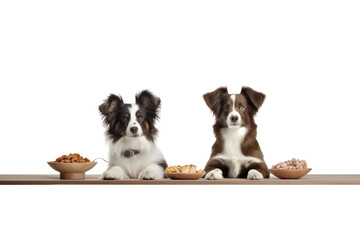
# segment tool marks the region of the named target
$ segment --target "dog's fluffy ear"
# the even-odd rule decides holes
[[[265,99],[265,94],[256,91],[251,88],[247,87],[242,87],[241,94],[243,94],[248,100],[249,105],[253,108],[255,114],[257,112],[262,105]]]
[[[153,121],[158,119],[159,117],[159,112],[161,103],[161,99],[160,98],[156,96],[148,90],[144,90],[136,95],[136,104],[140,105],[139,106],[144,108],[147,114]]]
[[[220,115],[222,103],[225,96],[229,94],[228,93],[227,87],[221,87],[215,90],[215,91],[204,94],[203,97],[208,107],[213,111],[214,115],[218,116]]]
[[[123,103],[121,96],[117,96],[113,94],[111,94],[104,102],[104,103],[99,106],[99,110],[103,117],[108,118],[109,116],[117,111]]]

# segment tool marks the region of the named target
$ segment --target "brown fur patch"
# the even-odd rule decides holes
[[[114,131],[117,132],[118,132],[120,127],[120,122],[118,122],[115,124]]]

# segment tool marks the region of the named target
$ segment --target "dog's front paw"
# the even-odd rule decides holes
[[[116,180],[127,179],[129,178],[122,168],[117,166],[109,168],[107,171],[106,170],[103,174],[102,178],[105,180]]]
[[[150,169],[145,169],[141,171],[138,176],[138,179],[143,180],[152,180],[157,179],[157,174],[154,170]]]
[[[258,171],[254,169],[252,169],[248,172],[247,179],[252,180],[259,180],[264,178],[262,174]]]
[[[217,168],[218,169],[214,169],[210,171],[210,172],[206,174],[205,179],[210,180],[219,180],[224,178],[223,175],[222,171],[221,170]]]

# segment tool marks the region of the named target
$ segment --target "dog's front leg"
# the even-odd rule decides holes
[[[164,176],[164,168],[162,167],[158,164],[151,164],[149,165],[139,173],[138,178],[138,179],[143,180],[153,180],[162,179]]]
[[[113,166],[111,167],[103,173],[102,178],[106,180],[116,180],[129,179],[129,177],[125,172],[120,166]]]
[[[218,180],[222,179],[228,175],[228,168],[222,159],[210,159],[207,163],[205,167],[205,170],[207,174],[205,175],[205,179],[210,180]]]
[[[269,172],[267,166],[265,162],[259,162],[261,163],[255,162],[253,163],[251,163],[247,168],[248,173],[247,174],[247,179],[252,180],[260,180],[264,178],[269,178],[270,173]]]

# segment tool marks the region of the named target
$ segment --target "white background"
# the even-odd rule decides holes
[[[229,86],[229,93],[239,93],[242,86],[249,86],[266,94],[266,99],[256,118],[258,126],[258,138],[268,166],[295,157],[307,160],[314,173],[359,173],[358,144],[360,115],[357,106],[360,100],[358,84],[360,77],[360,4],[356,1],[153,1],[0,1],[0,100],[1,112],[0,137],[1,145],[0,174],[19,173],[56,173],[45,164],[61,155],[76,152],[92,159],[99,157],[107,158],[107,147],[104,140],[104,130],[97,107],[111,93],[120,94],[126,102],[134,102],[136,93],[148,88],[162,99],[161,121],[157,124],[160,131],[158,144],[170,165],[192,163],[204,168],[214,141],[212,130],[213,117],[202,98],[203,94],[221,86]],[[353,216],[359,215],[358,200],[359,186],[132,186],[1,186],[0,191],[0,238],[17,239],[32,236],[42,239],[72,237],[137,239],[135,238],[179,239],[190,236],[213,239],[224,238],[258,238],[269,237],[301,239],[305,237],[338,238],[352,235],[355,231]],[[106,163],[100,162],[90,173],[100,173],[106,169]]]

